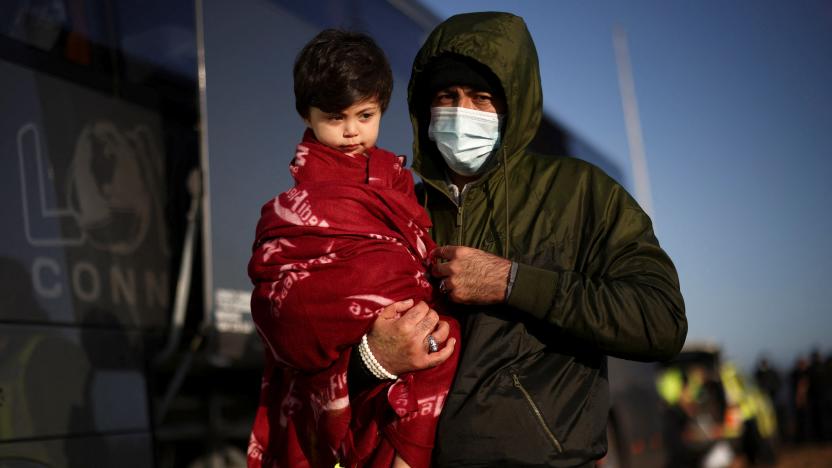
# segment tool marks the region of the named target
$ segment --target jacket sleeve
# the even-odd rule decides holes
[[[508,302],[510,306],[554,325],[574,336],[593,345],[606,354],[627,359],[646,361],[670,359],[680,351],[687,333],[687,322],[677,274],[671,260],[658,244],[649,218],[620,186],[616,186],[596,209],[602,210],[601,222],[592,228],[582,247],[588,251],[579,271],[553,271],[520,263]]]

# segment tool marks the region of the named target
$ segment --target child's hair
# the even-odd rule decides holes
[[[374,98],[378,100],[382,113],[386,110],[393,87],[393,79],[391,69],[385,55],[372,38],[365,34],[332,29],[325,29],[308,42],[297,56],[294,66],[294,88],[297,112],[304,118],[308,118],[310,107],[314,106],[325,112],[338,112],[362,100]]]

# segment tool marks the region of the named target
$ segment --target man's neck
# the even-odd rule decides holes
[[[465,176],[457,174],[450,170],[448,172],[452,183],[458,187],[461,191],[468,183],[478,180],[479,176]]]

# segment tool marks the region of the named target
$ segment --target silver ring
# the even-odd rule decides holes
[[[432,335],[428,335],[427,338],[428,343],[429,353],[434,353],[438,351],[438,345],[435,339]]]
[[[446,285],[445,281],[444,279],[440,281],[439,285],[439,289],[442,294],[446,294],[448,293],[448,289]]]

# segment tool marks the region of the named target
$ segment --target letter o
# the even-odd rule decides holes
[[[101,286],[100,276],[94,266],[88,262],[80,262],[73,266],[72,275],[72,282],[74,294],[81,300],[87,302],[96,302],[100,296]],[[83,277],[85,276],[89,278],[88,287],[85,288]]]

